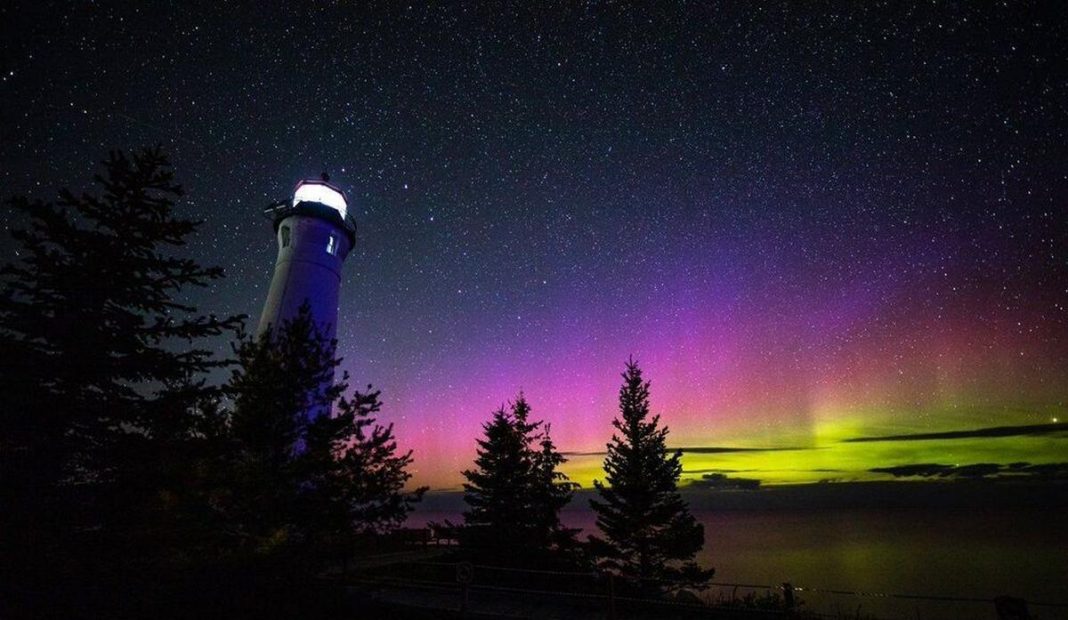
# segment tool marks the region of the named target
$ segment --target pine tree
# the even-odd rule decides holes
[[[641,370],[631,359],[627,364],[619,397],[620,416],[612,422],[618,432],[607,446],[607,455],[604,466],[607,484],[594,481],[601,500],[591,500],[591,506],[597,515],[597,525],[604,537],[591,536],[588,542],[601,568],[632,583],[645,595],[686,586],[700,588],[711,578],[713,571],[701,569],[693,559],[704,543],[703,526],[692,517],[676,486],[681,473],[681,451],[669,452],[666,446],[667,427],[661,427],[659,415],[649,416],[649,383],[643,380]]]
[[[566,548],[574,533],[562,527],[558,511],[569,502],[576,487],[557,468],[567,460],[553,446],[547,424],[542,431],[543,422],[529,420],[531,408],[521,393],[506,412],[503,407],[495,412],[490,421],[483,425],[484,438],[479,439],[474,469],[461,472],[466,479],[464,499],[470,508],[464,514],[467,545],[478,549],[494,561],[521,564],[544,563],[554,553]]]
[[[528,482],[533,464],[528,444],[535,429],[525,418],[527,407],[520,397],[508,412],[502,407],[493,413],[491,420],[483,425],[484,438],[477,440],[478,446],[474,469],[464,471],[464,500],[470,508],[464,514],[468,542],[472,546],[486,548],[492,556],[512,545],[524,549],[530,547],[528,519]]]
[[[175,200],[183,191],[174,181],[167,157],[157,147],[128,155],[113,151],[104,163],[104,173],[95,177],[101,193],[76,195],[64,189],[57,204],[16,197],[7,203],[29,226],[13,231],[18,259],[0,269],[5,288],[0,298],[0,398],[5,404],[0,410],[0,468],[3,472],[3,550],[55,573],[63,563],[84,550],[83,560],[99,567],[114,557],[116,566],[154,555],[161,532],[151,530],[165,506],[166,486],[175,479],[172,459],[184,453],[179,444],[195,433],[194,410],[213,393],[203,382],[202,373],[219,364],[198,342],[236,328],[241,317],[221,319],[201,314],[178,298],[190,288],[207,286],[223,273],[176,254],[200,223],[176,216]]]
[[[380,409],[379,392],[372,389],[347,396],[347,375],[335,382],[334,373],[341,360],[334,357],[335,344],[320,333],[306,303],[296,317],[254,339],[244,338],[236,349],[238,364],[227,390],[234,402],[226,432],[228,466],[215,502],[227,531],[234,533],[228,545],[261,566],[275,565],[288,571],[317,569],[334,552],[362,533],[377,533],[399,526],[426,489],[403,490],[410,477],[411,452],[398,454],[392,426],[378,425],[374,416]]]
[[[570,481],[558,468],[568,461],[557,449],[551,438],[551,426],[546,422],[542,435],[538,439],[539,452],[535,453],[532,492],[532,509],[536,513],[541,545],[562,550],[572,550],[577,544],[575,537],[579,530],[566,528],[560,522],[559,513],[571,500],[579,484]]]

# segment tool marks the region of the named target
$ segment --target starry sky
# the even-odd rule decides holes
[[[0,183],[2,194],[52,198],[58,188],[86,189],[107,149],[163,144],[187,193],[180,212],[206,222],[187,250],[206,264],[223,265],[228,278],[189,297],[205,312],[259,315],[277,248],[262,208],[325,169],[347,193],[360,231],[345,268],[338,333],[340,352],[357,385],[372,383],[383,390],[383,420],[394,423],[402,445],[415,449],[415,482],[454,488],[490,412],[522,390],[572,459],[566,470],[584,485],[598,475],[624,362],[633,354],[652,381],[653,406],[685,453],[686,476],[743,471],[768,483],[868,479],[872,468],[905,465],[1068,461],[1067,434],[1048,425],[1068,419],[1068,109],[1068,22],[1059,3],[651,3],[643,7],[618,2],[280,3],[6,2],[0,8]],[[1006,426],[1028,427],[1017,432],[924,438],[923,434]],[[4,228],[19,225],[4,211]]]

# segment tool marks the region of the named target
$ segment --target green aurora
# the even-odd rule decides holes
[[[1009,470],[1013,464],[1052,465],[1068,462],[1068,424],[1057,423],[1011,427],[996,427],[909,435],[867,436],[850,434],[851,426],[837,431],[830,429],[811,446],[768,448],[740,447],[683,447],[684,481],[694,482],[709,474],[724,474],[730,478],[758,479],[762,485],[802,484],[824,482],[859,482],[895,479],[894,474],[884,470],[908,465],[937,464],[958,468],[979,464],[993,464]],[[570,455],[565,472],[585,487],[601,476],[602,453],[577,453]]]

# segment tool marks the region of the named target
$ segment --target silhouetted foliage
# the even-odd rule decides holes
[[[558,514],[571,500],[575,490],[580,486],[572,481],[558,469],[568,460],[560,454],[551,438],[551,425],[545,422],[544,431],[538,439],[538,452],[534,459],[532,494],[532,509],[536,514],[536,523],[540,524],[539,530],[543,540],[551,546],[561,549],[572,547],[576,544],[574,538],[578,531],[562,527]]]
[[[485,435],[479,440],[475,468],[462,472],[466,480],[464,498],[470,509],[464,513],[465,522],[461,542],[494,561],[509,564],[535,564],[560,559],[575,546],[574,532],[560,525],[559,512],[570,500],[577,485],[556,469],[567,460],[556,449],[551,439],[549,425],[529,419],[530,407],[521,393],[508,409],[500,408],[483,427]]]
[[[146,149],[129,155],[113,151],[104,163],[104,173],[95,177],[100,193],[76,195],[63,189],[56,204],[16,197],[6,204],[28,222],[26,228],[14,230],[18,259],[0,269],[5,288],[0,296],[0,397],[5,405],[0,410],[0,469],[3,473],[2,549],[6,565],[20,568],[13,580],[44,579],[71,569],[85,573],[134,568],[159,559],[173,536],[172,491],[182,484],[183,461],[191,456],[185,441],[201,433],[198,407],[216,396],[200,377],[218,362],[196,342],[237,327],[241,318],[204,316],[176,298],[190,287],[207,286],[223,272],[174,255],[200,223],[175,216],[174,201],[183,191],[174,183],[167,158],[159,149]]]
[[[380,393],[370,389],[347,396],[345,382],[334,382],[334,346],[316,331],[305,307],[297,319],[258,339],[241,339],[236,349],[240,364],[230,385],[222,389],[205,384],[206,371],[221,365],[200,341],[238,329],[242,318],[203,316],[176,298],[191,286],[207,286],[222,272],[174,255],[198,224],[174,216],[174,198],[182,195],[159,148],[126,155],[115,151],[104,163],[100,195],[62,193],[56,205],[16,198],[7,204],[28,221],[25,229],[14,231],[18,259],[2,268],[4,288],[0,301],[0,467],[2,487],[0,506],[0,615],[7,617],[156,617],[195,605],[263,606],[263,601],[298,600],[315,589],[306,584],[314,569],[336,558],[323,554],[351,544],[353,537],[398,526],[424,491],[404,492],[411,454],[398,454],[391,427],[376,424]],[[289,582],[272,581],[284,565]],[[332,410],[334,415],[306,416]]]
[[[621,415],[612,422],[618,432],[607,446],[607,456],[604,464],[607,484],[594,483],[601,499],[589,502],[597,515],[597,525],[604,537],[590,536],[590,549],[601,568],[632,583],[645,595],[686,586],[701,588],[711,577],[714,571],[701,569],[693,559],[704,543],[703,526],[694,519],[678,491],[677,483],[682,470],[681,451],[669,452],[666,446],[667,427],[660,427],[659,416],[649,416],[649,382],[643,381],[641,371],[634,360],[627,363],[619,398]]]
[[[381,532],[399,526],[426,489],[405,492],[411,453],[398,454],[392,426],[377,425],[375,415],[380,409],[379,392],[370,388],[347,395],[347,376],[336,382],[333,373],[341,361],[334,357],[335,344],[320,333],[306,303],[295,318],[254,338],[244,338],[237,347],[238,365],[227,388],[235,403],[225,433],[228,463],[214,502],[230,535],[228,543],[238,553],[263,566],[275,565],[291,572],[333,560],[360,534]]]

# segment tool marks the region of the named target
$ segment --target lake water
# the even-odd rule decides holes
[[[1034,602],[1068,603],[1068,542],[1065,511],[1044,509],[988,510],[806,510],[713,511],[696,509],[693,513],[705,526],[706,544],[699,557],[700,564],[716,567],[715,582],[776,585],[787,581],[798,587],[883,593],[990,599],[1003,593]],[[853,617],[858,611],[884,618],[997,618],[992,603],[944,602],[806,592],[799,594],[809,610]],[[592,531],[595,519],[590,511],[572,507],[561,514],[566,525]],[[457,523],[460,519],[455,511],[414,512],[409,522],[412,527],[447,518]],[[1031,613],[1039,618],[1068,618],[1068,609],[1031,605]]]

